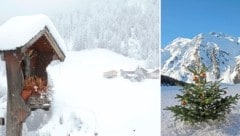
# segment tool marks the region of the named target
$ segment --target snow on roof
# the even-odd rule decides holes
[[[28,16],[20,16],[14,17],[5,22],[4,24],[0,26],[0,50],[13,50],[17,48],[15,47],[19,47],[23,46],[35,36],[42,30],[43,30],[46,25],[50,32],[51,33],[62,50],[65,51],[66,47],[64,42],[54,25],[47,15],[39,14],[38,15]]]

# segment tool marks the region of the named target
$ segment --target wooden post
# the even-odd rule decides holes
[[[6,63],[7,81],[8,85],[7,102],[7,116],[6,131],[6,135],[9,136],[22,136],[22,124],[30,114],[30,110],[29,109],[26,105],[20,94],[22,89],[23,83],[23,77],[22,70],[20,66],[20,62],[22,59],[22,55],[20,52],[16,51],[9,51],[4,53],[4,59]]]

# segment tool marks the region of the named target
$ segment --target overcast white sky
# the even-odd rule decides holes
[[[0,18],[3,22],[11,17],[21,15],[29,15],[41,13],[45,14],[49,14],[57,12],[66,11],[64,10],[68,11],[75,8],[80,8],[84,6],[88,0],[0,0]]]

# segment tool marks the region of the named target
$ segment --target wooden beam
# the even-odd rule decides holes
[[[6,63],[7,81],[8,85],[7,102],[7,116],[6,131],[6,135],[9,136],[22,136],[22,124],[30,114],[30,110],[29,109],[26,105],[20,94],[22,90],[23,82],[23,76],[22,71],[20,65],[20,63],[22,56],[20,52],[5,52],[4,56]]]

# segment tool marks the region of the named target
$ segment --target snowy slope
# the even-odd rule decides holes
[[[186,67],[189,66],[194,65],[200,60],[205,66],[209,67],[209,71],[207,74],[208,80],[223,79],[223,82],[228,83],[235,83],[239,82],[239,76],[240,74],[238,70],[239,66],[239,59],[240,51],[239,38],[234,37],[230,36],[220,33],[215,33],[214,32],[207,34],[202,33],[196,36],[192,39],[180,38],[175,39],[173,42],[161,50],[162,60],[161,67],[161,71],[163,75],[167,75],[174,78],[188,82],[192,82],[191,75],[187,72]]]
[[[133,136],[131,135],[142,136],[150,135],[153,136],[160,136],[160,93],[159,80],[145,80],[141,82],[132,82],[119,76],[114,79],[106,79],[102,77],[103,72],[114,69],[118,71],[119,69],[131,70],[135,69],[138,65],[143,66],[143,62],[127,58],[123,56],[104,49],[93,49],[76,52],[66,52],[66,59],[63,63],[53,62],[48,68],[48,72],[53,84],[53,100],[52,111],[48,112],[45,112],[38,110],[29,117],[24,128],[24,134],[28,136],[43,136],[47,135],[58,136],[65,136],[69,134],[72,136],[93,136],[95,132],[102,136]],[[40,121],[39,128],[33,128],[33,126],[39,123]]]
[[[227,116],[225,121],[219,122],[210,122],[209,124],[205,123],[201,123],[194,126],[185,124],[182,122],[178,121],[174,121],[173,113],[171,111],[167,110],[162,110],[168,106],[170,106],[179,105],[180,103],[175,99],[176,95],[182,93],[179,91],[177,91],[181,88],[174,86],[170,87],[161,87],[161,136],[239,136],[240,134],[239,126],[240,120],[239,116],[240,114],[240,105],[239,101],[238,103],[229,115]],[[228,89],[227,95],[235,95],[237,92],[239,95],[239,89],[240,85],[239,84],[237,85],[224,85],[221,87],[227,87]]]

